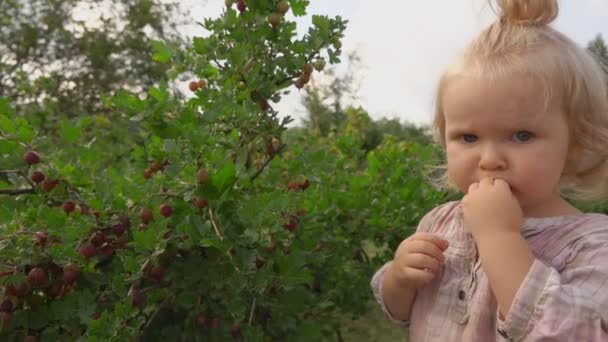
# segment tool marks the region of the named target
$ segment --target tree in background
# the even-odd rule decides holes
[[[10,98],[23,112],[40,112],[43,105],[47,114],[51,111],[72,117],[99,111],[102,107],[101,97],[124,87],[140,94],[150,85],[156,83],[164,77],[168,65],[153,61],[155,39],[182,46],[184,42],[175,29],[179,23],[174,19],[180,14],[178,3],[158,0],[34,0],[24,1],[6,0],[0,2],[0,97]]]
[[[596,59],[606,74],[608,75],[608,49],[602,36],[598,34],[595,39],[589,42],[587,48],[596,58]]]
[[[335,134],[349,134],[360,136],[361,148],[366,151],[374,150],[383,140],[385,135],[392,135],[399,141],[406,140],[415,141],[422,145],[427,145],[433,143],[429,127],[420,126],[407,122],[402,123],[397,119],[382,118],[374,121],[363,108],[354,106],[360,86],[360,71],[362,67],[360,57],[354,52],[347,54],[346,63],[347,67],[343,73],[331,67],[324,76],[323,80],[314,82],[306,89],[302,101],[308,116],[303,120],[305,128],[313,135],[323,137],[330,137]]]

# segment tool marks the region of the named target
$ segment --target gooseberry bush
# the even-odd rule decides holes
[[[204,341],[213,340],[282,341],[339,340],[341,321],[365,313],[370,296],[369,277],[425,211],[444,196],[423,184],[422,166],[437,156],[432,148],[389,140],[370,154],[361,153],[362,136],[354,129],[329,139],[286,133],[290,116],[280,117],[274,107],[287,92],[302,89],[329,64],[338,64],[346,20],[313,15],[312,26],[302,38],[297,38],[296,23],[285,19],[289,11],[295,17],[306,15],[307,0],[226,0],[221,16],[201,22],[210,35],[194,38],[188,51],[180,51],[158,40],[153,60],[171,64],[169,79],[188,76],[187,85],[194,96],[186,100],[171,93],[167,83],[150,86],[144,98],[125,89],[104,98],[104,111],[68,118],[48,107],[36,107],[0,98],[0,339],[8,341]]]

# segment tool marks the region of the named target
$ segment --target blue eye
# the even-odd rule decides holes
[[[533,133],[526,131],[522,131],[524,130],[514,133],[512,137],[513,139],[514,140],[520,142],[526,142],[533,138]]]
[[[477,136],[472,134],[463,134],[462,136],[462,140],[467,143],[472,143],[476,141],[477,141]]]

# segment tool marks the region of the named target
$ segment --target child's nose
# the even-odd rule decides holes
[[[492,145],[488,145],[483,147],[481,151],[481,155],[479,161],[479,168],[487,171],[504,170],[506,167],[506,162],[503,154],[497,146]]]

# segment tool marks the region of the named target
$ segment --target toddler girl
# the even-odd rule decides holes
[[[400,244],[393,259],[376,272],[371,283],[377,301],[392,321],[409,327],[410,341],[608,341],[608,215],[581,212],[564,200],[563,195],[586,199],[607,199],[608,188],[608,95],[602,70],[586,52],[567,37],[548,26],[558,15],[557,0],[497,0],[500,18],[476,38],[443,74],[438,85],[436,110],[433,124],[438,142],[446,151],[447,160],[445,181],[466,194],[462,200],[441,205],[425,215],[415,233]]]

